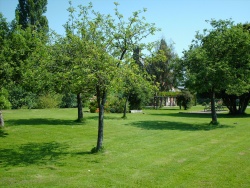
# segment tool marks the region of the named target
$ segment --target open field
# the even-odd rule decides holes
[[[121,119],[121,114],[105,114],[104,143],[105,149],[103,153],[91,154],[90,150],[96,145],[97,133],[97,114],[85,113],[85,121],[81,123],[75,123],[77,113],[76,109],[15,110],[3,111],[5,122],[5,128],[0,130],[0,187],[39,187],[140,187],[250,187],[250,109],[247,109],[247,115],[239,117],[233,117],[226,114],[218,114],[220,124],[218,127],[208,124],[211,120],[210,114],[193,114],[183,113],[177,108],[168,108],[160,110],[144,110],[144,114],[128,114],[128,119]],[[190,111],[202,110],[202,107],[194,107]]]

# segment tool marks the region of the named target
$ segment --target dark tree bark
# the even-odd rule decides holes
[[[124,105],[123,114],[122,118],[126,118],[126,114],[127,108],[128,97],[126,97],[125,104]]]
[[[77,96],[77,100],[78,114],[78,121],[81,121],[83,118],[83,112],[82,107],[83,109],[82,104],[82,98],[81,93],[78,93]]]
[[[96,150],[95,152],[99,152],[103,147],[103,140],[104,124],[104,108],[106,101],[107,96],[107,92],[106,89],[99,88],[101,87],[99,86],[96,87],[97,95],[97,99],[99,111],[98,124],[98,134]]]
[[[218,123],[217,118],[216,110],[215,105],[215,93],[214,89],[212,89],[211,94],[211,110],[212,120],[212,124],[217,124]]]
[[[248,104],[250,100],[250,92],[248,93],[243,94],[239,96],[233,95],[229,95],[224,92],[226,91],[224,91],[220,93],[221,98],[222,98],[224,103],[227,107],[229,109],[229,113],[233,115],[239,115],[244,114]]]
[[[244,114],[250,100],[250,92],[245,94],[244,94],[239,97],[239,105],[238,114]]]

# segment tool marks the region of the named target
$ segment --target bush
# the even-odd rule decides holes
[[[181,109],[181,105],[184,109],[185,110],[186,110],[192,107],[192,101],[193,95],[189,92],[190,91],[184,90],[175,98],[177,99],[177,103],[180,107]]]
[[[2,88],[0,91],[0,110],[3,109],[9,109],[11,108],[11,104],[9,100],[8,99],[8,91],[6,89]]]
[[[120,97],[116,95],[110,95],[108,98],[107,102],[105,106],[105,110],[106,112],[117,113],[122,113],[124,109],[125,101],[126,99]],[[128,112],[128,105],[127,103],[127,108],[126,108]]]
[[[31,92],[27,92],[22,86],[18,85],[13,85],[8,89],[9,93],[9,97],[8,98],[11,104],[12,108],[12,109],[27,108],[32,109],[30,108],[35,108],[37,105],[37,96],[36,94]]]
[[[77,98],[75,94],[69,93],[65,93],[62,98],[62,100],[60,106],[62,108],[70,108],[77,107]]]
[[[61,102],[62,96],[58,94],[50,93],[46,94],[45,94],[39,97],[38,100],[36,108],[42,109],[49,108],[55,108],[59,107],[59,106]]]
[[[204,102],[203,101],[202,106],[206,106],[207,104],[208,103]]]
[[[89,107],[91,113],[95,113],[97,111],[98,105],[97,100],[94,100],[90,102]]]
[[[12,109],[16,109],[21,108],[24,104],[25,106],[25,98],[26,94],[25,90],[20,86],[18,85],[14,86],[13,84],[13,87],[10,87],[9,92],[9,100],[11,104],[12,108]]]

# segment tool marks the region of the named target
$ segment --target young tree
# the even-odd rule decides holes
[[[120,77],[118,82],[121,84],[117,85],[117,89],[118,93],[122,93],[123,97],[125,100],[123,112],[123,118],[126,118],[127,107],[128,101],[129,103],[129,108],[130,110],[137,109],[141,109],[144,104],[152,97],[155,87],[151,81],[151,77],[147,74],[145,70],[141,69],[137,63],[132,61],[130,64],[123,65],[122,69],[120,69],[121,72],[119,73]]]
[[[76,94],[77,98],[77,104],[78,116],[77,120],[80,121],[83,119],[83,109],[82,111],[83,106],[82,101],[87,99],[94,95],[94,85],[89,82],[90,78],[89,79],[90,73],[90,63],[89,59],[91,59],[92,52],[92,48],[91,44],[87,41],[82,39],[78,34],[74,34],[70,29],[66,27],[66,33],[67,33],[66,37],[59,37],[56,42],[52,46],[52,52],[53,60],[51,65],[49,69],[53,77],[56,84],[55,87],[57,91],[63,93],[67,92],[68,93],[72,93]]]
[[[80,12],[78,19],[73,16],[69,19],[71,24],[68,24],[72,31],[77,33],[82,41],[86,41],[89,47],[89,58],[85,58],[91,74],[87,74],[93,79],[87,79],[89,84],[94,84],[99,109],[98,132],[97,145],[94,150],[99,151],[101,150],[103,143],[104,111],[104,106],[106,102],[108,92],[113,79],[117,76],[117,69],[121,69],[125,62],[123,61],[126,56],[132,55],[133,49],[137,46],[140,40],[153,33],[157,30],[154,26],[154,24],[145,23],[143,18],[140,18],[141,11],[134,12],[132,17],[129,18],[127,23],[123,20],[123,16],[119,13],[117,8],[118,4],[116,3],[115,15],[119,18],[117,24],[115,21],[110,15],[103,15],[93,10],[91,4],[87,7],[79,6]],[[68,11],[74,12],[76,10],[71,6]]]

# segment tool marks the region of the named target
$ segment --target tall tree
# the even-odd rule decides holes
[[[16,16],[17,24],[22,26],[22,29],[26,29],[27,27],[32,26],[32,28],[38,31],[42,31],[43,33],[47,33],[49,28],[48,25],[48,21],[45,15],[44,14],[47,10],[47,0],[20,0],[17,2],[19,2],[17,7],[16,10]]]
[[[147,70],[151,75],[155,77],[155,83],[159,83],[159,91],[168,91],[172,89],[176,84],[175,82],[176,80],[173,68],[177,56],[174,52],[172,44],[168,45],[165,39],[161,39],[156,49],[156,51],[154,55],[153,54],[154,58],[151,59],[147,65]]]
[[[1,84],[0,89],[5,86],[10,79],[11,71],[9,68],[8,60],[9,58],[8,51],[9,53],[9,46],[10,30],[9,25],[4,17],[2,13],[0,13],[0,51],[0,59],[1,63],[0,70],[0,80]]]

